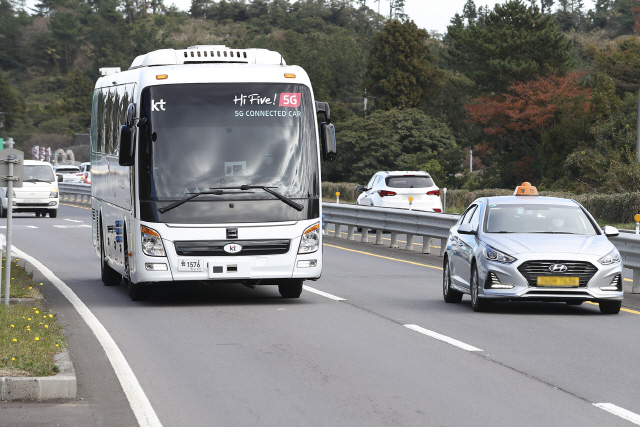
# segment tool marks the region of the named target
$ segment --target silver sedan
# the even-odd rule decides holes
[[[443,285],[444,300],[448,303],[460,302],[464,294],[471,294],[473,311],[488,311],[495,300],[523,300],[564,302],[571,305],[578,305],[585,301],[599,302],[600,311],[605,314],[618,314],[623,299],[622,280],[622,265],[619,253],[606,236],[618,236],[618,230],[608,226],[601,229],[587,210],[575,201],[561,198],[521,196],[513,196],[480,198],[473,202],[450,231],[444,258]]]

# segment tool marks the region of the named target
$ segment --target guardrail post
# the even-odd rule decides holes
[[[369,233],[368,227],[362,227],[362,233],[361,242],[363,242],[368,243]]]
[[[329,223],[325,221],[323,221],[323,234],[326,235],[328,234],[328,229]]]
[[[430,254],[431,252],[431,244],[433,240],[432,238],[425,236],[423,236],[423,244],[422,253],[425,254]]]
[[[444,255],[444,254],[446,247],[446,241],[448,241],[444,239],[440,239],[440,255],[438,256],[443,257]]]
[[[355,226],[348,226],[348,234],[347,239],[351,241],[355,240],[354,233]]]
[[[635,294],[640,294],[640,270],[635,270],[634,268],[633,272],[633,276],[632,293]]]
[[[381,245],[383,244],[382,231],[381,229],[377,229],[376,232],[376,239],[375,244],[377,245]]]
[[[414,249],[414,243],[413,245],[414,235],[412,234],[407,234],[407,239],[406,248],[404,248],[408,251],[413,251]]]
[[[391,243],[390,247],[393,248],[398,248],[398,233],[394,232],[392,232],[391,235]]]
[[[341,236],[341,224],[335,224],[335,232],[334,237],[336,238],[340,238]]]

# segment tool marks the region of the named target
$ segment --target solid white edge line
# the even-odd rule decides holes
[[[617,416],[633,423],[640,426],[640,415],[637,414],[625,409],[613,404],[609,403],[593,403],[593,405],[597,407],[613,414]]]
[[[426,329],[414,324],[405,324],[404,326],[407,328],[428,336],[447,343],[467,351],[474,352],[482,352],[483,350],[449,337],[430,330]]]
[[[344,301],[347,299],[341,298],[336,296],[316,289],[308,286],[307,285],[303,285],[303,289],[307,290],[308,291],[325,297],[333,300],[340,301]]]
[[[44,275],[71,303],[90,328],[102,346],[118,378],[140,427],[158,427],[162,426],[147,397],[121,351],[111,336],[95,316],[72,290],[46,267],[38,261],[12,245],[12,254],[28,261]],[[4,248],[6,242],[5,235],[0,235],[1,243]]]

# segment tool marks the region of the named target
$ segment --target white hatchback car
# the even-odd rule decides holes
[[[59,202],[59,194],[56,177],[53,168],[51,164],[47,162],[31,160],[24,160],[23,179],[23,188],[14,188],[13,205],[13,212],[35,212],[36,217],[40,216],[44,217],[48,213],[51,218],[57,217]],[[8,202],[7,187],[0,188],[0,217],[7,218]]]
[[[440,199],[440,191],[429,174],[423,171],[396,171],[392,172],[382,171],[375,174],[366,186],[357,186],[355,191],[362,192],[357,199],[357,205],[411,209],[421,211],[442,212],[442,203]]]

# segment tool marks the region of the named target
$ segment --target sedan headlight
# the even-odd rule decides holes
[[[517,260],[517,259],[500,251],[499,251],[484,243],[482,243],[482,252],[484,256],[487,260],[506,264],[510,264]]]
[[[58,190],[59,189],[55,188],[51,190],[50,194],[50,198],[58,198]]]
[[[143,251],[146,255],[153,256],[165,256],[165,252],[161,237],[157,232],[147,227],[141,226],[142,242],[142,247]]]
[[[620,262],[620,256],[618,251],[614,248],[613,250],[606,255],[599,259],[599,262],[604,265],[609,265],[616,264]]]
[[[320,241],[320,228],[319,223],[307,228],[302,235],[298,253],[301,254],[312,253],[318,250]]]

